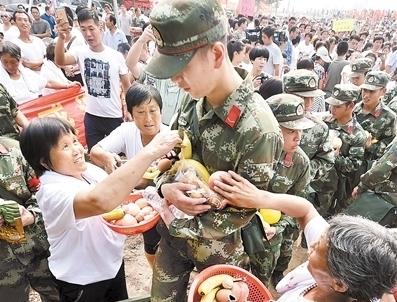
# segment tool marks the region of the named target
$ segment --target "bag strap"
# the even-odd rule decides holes
[[[76,36],[73,36],[69,42],[68,43],[66,47],[66,50],[69,50],[70,47],[73,42],[76,38]]]

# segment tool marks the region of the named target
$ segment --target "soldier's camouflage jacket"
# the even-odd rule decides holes
[[[365,160],[371,161],[380,158],[383,154],[387,145],[389,145],[394,138],[396,133],[396,114],[381,101],[372,113],[363,113],[363,103],[359,102],[354,110],[357,120],[360,124],[364,130],[368,131],[372,136],[372,140],[374,140],[370,147],[366,148],[365,153]]]
[[[394,97],[387,105],[397,116],[397,97]]]
[[[16,115],[17,117],[18,110],[17,105],[15,101],[7,91],[5,87],[0,83],[0,136],[6,136],[15,139],[19,139],[19,130],[15,120]]]
[[[306,154],[310,160],[310,172],[312,181],[321,180],[333,166],[335,161],[334,153],[332,147],[329,134],[329,130],[326,124],[319,118],[310,113],[306,113],[306,117],[313,121],[316,125],[314,127],[304,130],[300,144],[300,146]]]
[[[0,253],[2,257],[2,261],[6,261],[16,256],[21,263],[26,265],[39,257],[47,257],[49,245],[46,238],[46,234],[43,223],[41,213],[36,200],[29,187],[37,186],[38,182],[32,169],[23,157],[14,140],[8,138],[0,137],[0,143],[9,151],[5,153],[0,152],[0,184],[2,188],[17,196],[21,201],[21,205],[33,212],[36,218],[34,224],[24,227],[27,243],[19,244],[10,244],[4,241],[0,241]]]
[[[365,191],[370,190],[377,193],[383,192],[392,193],[397,193],[397,137],[392,142],[386,149],[384,155],[380,158],[372,165],[371,169],[361,176],[360,182],[358,186],[358,192],[360,193]]]
[[[222,106],[214,109],[208,105],[205,99],[197,101],[186,98],[181,107],[177,118],[172,127],[174,129],[183,128],[187,130],[193,146],[193,158],[201,162],[209,172],[232,170],[246,178],[260,189],[267,189],[270,181],[273,177],[275,165],[282,152],[282,135],[277,122],[268,106],[259,95],[253,92],[249,82],[244,81],[237,90],[230,95]],[[186,238],[194,256],[201,255],[201,261],[205,261],[216,250],[226,251],[216,255],[227,261],[237,264],[241,260],[243,251],[241,240],[240,229],[250,221],[256,210],[248,209],[239,209],[229,206],[221,210],[213,210],[197,216],[193,219],[174,219],[169,228],[170,234],[175,237]],[[158,188],[162,183],[173,181],[166,174],[157,181]]]

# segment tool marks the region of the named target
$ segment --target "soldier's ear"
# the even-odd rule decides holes
[[[214,67],[217,69],[221,67],[225,58],[226,50],[225,45],[221,42],[216,42],[212,45],[211,50],[211,51],[214,57]]]

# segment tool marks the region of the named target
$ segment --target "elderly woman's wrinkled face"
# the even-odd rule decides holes
[[[160,131],[161,121],[161,111],[159,106],[156,101],[149,99],[141,104],[132,108],[131,114],[133,118],[136,125],[141,132],[141,136],[150,137],[154,136]]]
[[[9,54],[3,54],[1,57],[1,61],[2,65],[7,72],[12,76],[17,74],[20,61],[20,60]]]
[[[308,265],[308,269],[315,280],[317,284],[317,287],[324,291],[330,292],[334,292],[333,286],[334,282],[334,278],[331,275],[329,270],[327,261],[328,257],[328,246],[326,232],[321,237],[319,241],[312,245],[309,250]]]

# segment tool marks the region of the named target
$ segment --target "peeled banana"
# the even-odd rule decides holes
[[[219,289],[223,282],[233,282],[235,280],[230,275],[224,274],[220,274],[218,275],[212,276],[205,280],[201,283],[198,289],[198,293],[203,296],[205,296],[215,289],[219,290]],[[214,299],[216,294],[216,290],[213,298]],[[213,300],[208,300],[211,301]]]
[[[182,129],[180,129],[179,134],[181,137],[182,141],[180,146],[181,150],[179,155],[180,159],[191,159],[192,157],[192,145],[190,140],[188,136],[186,131]]]

